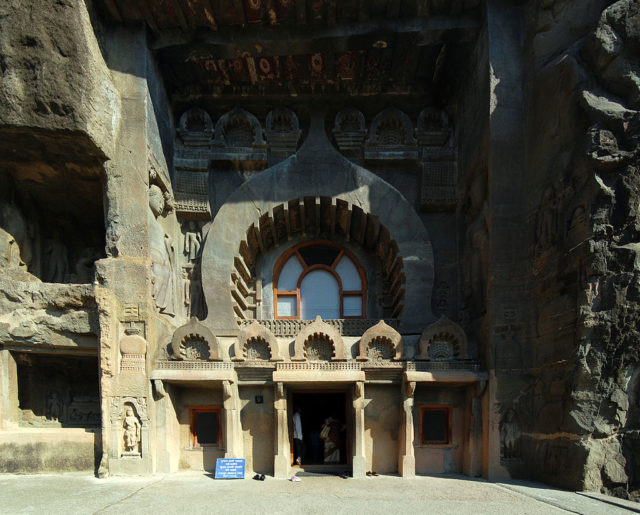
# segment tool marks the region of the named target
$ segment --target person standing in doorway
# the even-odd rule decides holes
[[[293,418],[293,432],[294,454],[294,460],[297,465],[301,465],[304,457],[305,451],[305,446],[303,438],[302,425],[301,418],[302,408],[299,406],[297,406],[294,413]]]

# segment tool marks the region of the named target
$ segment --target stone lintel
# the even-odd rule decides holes
[[[151,374],[150,379],[155,380],[157,379],[171,381],[200,381],[221,382],[227,380],[235,383],[238,379],[234,370],[154,370]]]
[[[365,381],[365,372],[356,370],[279,370],[274,372],[273,377],[273,382],[294,383],[348,383],[360,381]]]
[[[484,372],[474,372],[466,370],[436,370],[423,372],[415,371],[404,371],[404,380],[408,382],[432,382],[455,383],[471,383],[489,379],[488,378],[488,374]]]

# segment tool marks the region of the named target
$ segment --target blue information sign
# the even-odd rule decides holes
[[[236,459],[218,458],[216,462],[215,479],[240,479],[244,478],[245,472],[245,459]]]

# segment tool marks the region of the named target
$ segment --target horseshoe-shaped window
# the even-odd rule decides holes
[[[367,287],[366,272],[353,253],[329,241],[311,241],[295,246],[283,254],[276,263],[274,271],[274,318],[313,320],[319,315],[322,319],[359,318],[366,318],[366,291]]]

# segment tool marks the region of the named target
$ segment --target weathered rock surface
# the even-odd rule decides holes
[[[92,285],[47,284],[38,281],[24,282],[4,278],[0,280],[0,343],[11,346],[30,345],[57,347],[85,348],[97,351],[98,315]]]

